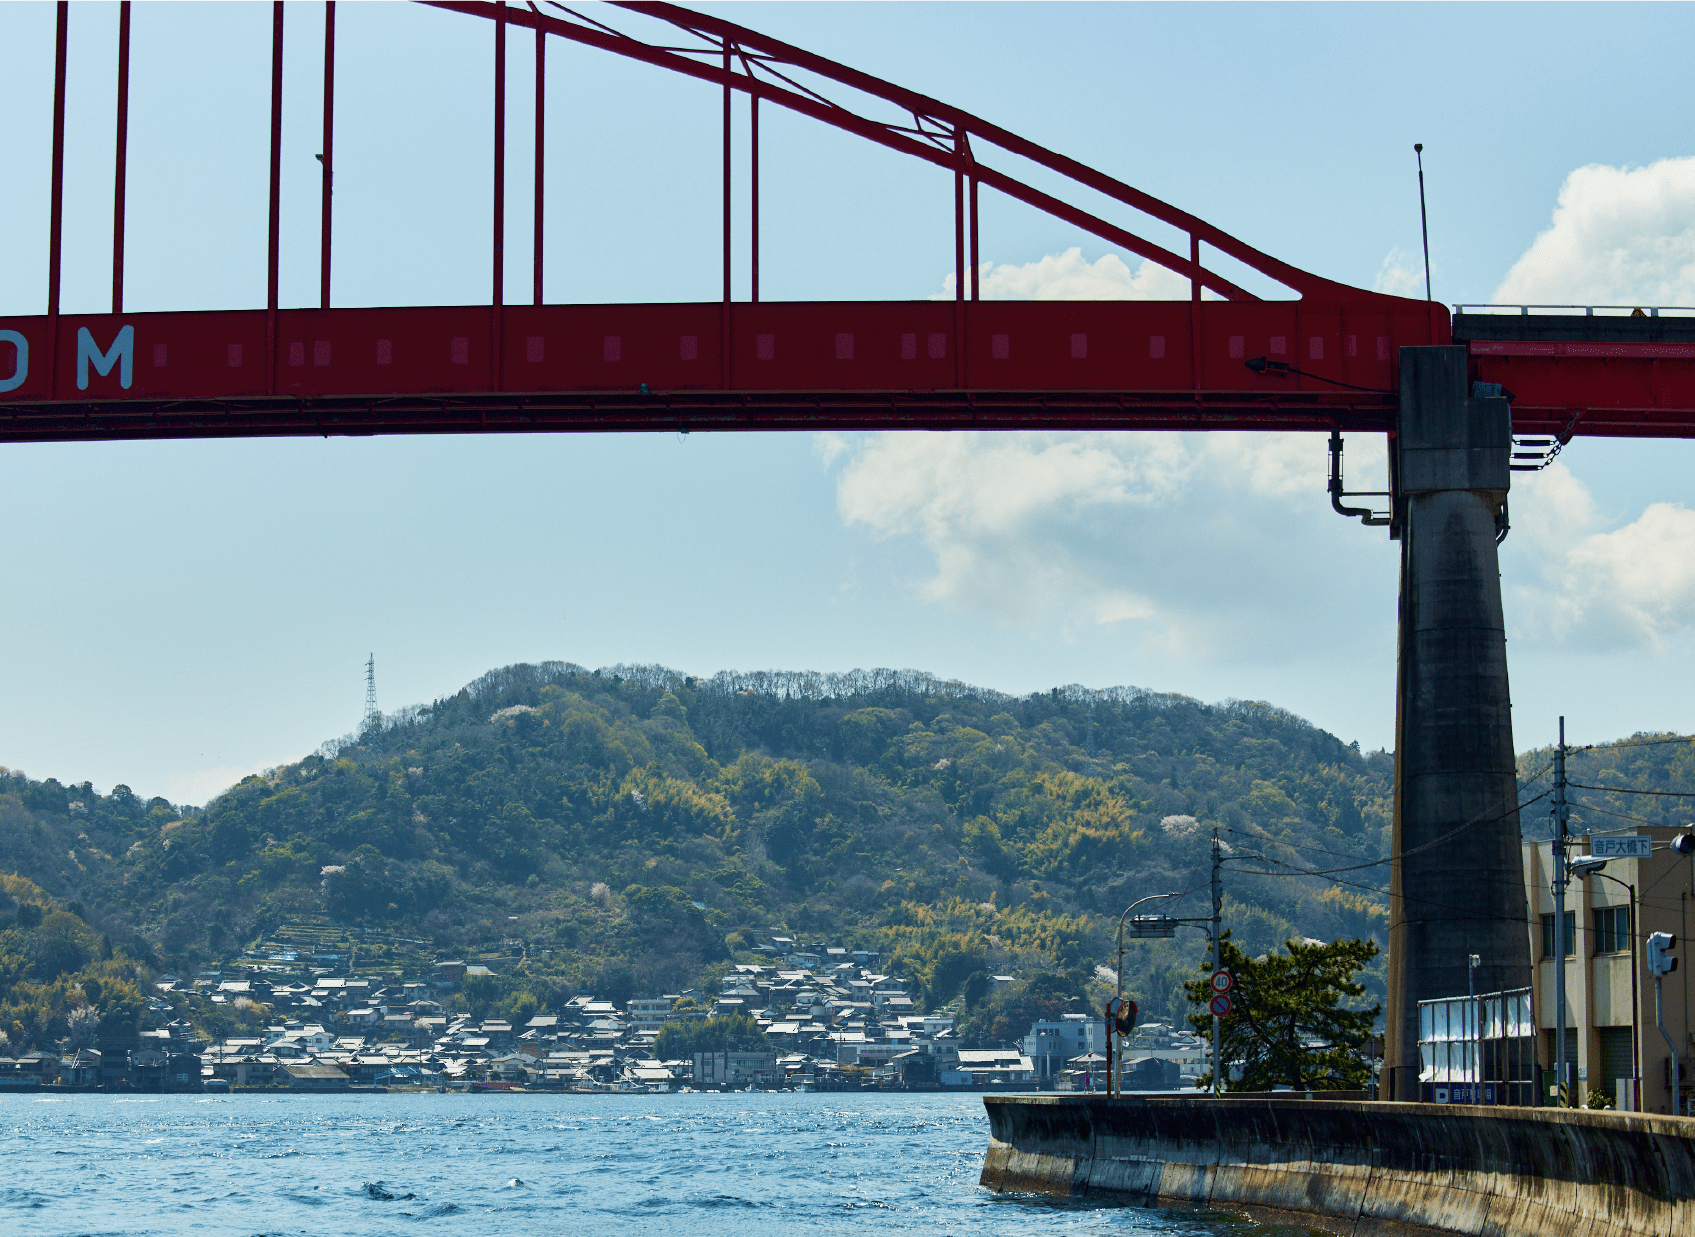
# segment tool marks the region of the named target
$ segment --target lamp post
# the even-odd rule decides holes
[[[1117,932],[1117,978],[1116,995],[1122,999],[1123,959],[1125,952],[1123,942],[1124,924],[1131,911],[1150,901],[1177,897],[1181,895],[1174,892],[1152,895],[1140,899],[1127,907],[1120,917]]]
[[[1552,847],[1555,869],[1552,891],[1554,899],[1556,1037],[1555,1066],[1560,1107],[1570,1106],[1566,1085],[1566,956],[1565,901],[1570,875],[1567,859],[1569,808],[1566,798],[1564,716],[1559,719],[1559,739],[1554,758],[1554,837]]]
[[[1179,897],[1180,893],[1172,892],[1147,896],[1129,905],[1120,916],[1117,933],[1117,957],[1116,1008],[1122,1008],[1123,992],[1123,960],[1125,952],[1123,942],[1124,924],[1131,911],[1150,901]],[[1107,1029],[1108,1060],[1107,1084],[1109,1096],[1115,1092],[1115,1079],[1118,1054],[1114,1046],[1114,1019],[1109,1017]]]

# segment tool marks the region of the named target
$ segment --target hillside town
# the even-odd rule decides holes
[[[815,1090],[1104,1090],[1108,1048],[1105,1019],[1080,1012],[1033,1023],[1022,1039],[998,1048],[961,1048],[952,1013],[918,1014],[902,981],[877,971],[878,954],[778,936],[757,950],[766,962],[736,964],[713,995],[693,990],[612,1001],[578,993],[556,1012],[538,1012],[520,1021],[451,1011],[467,980],[494,975],[486,965],[443,959],[417,979],[341,973],[332,965],[297,967],[291,957],[248,958],[226,970],[156,978],[148,1003],[159,1029],[0,1060],[0,1089],[223,1091],[263,1088],[308,1091],[420,1089],[484,1091],[649,1092],[768,1089]],[[1189,1088],[1204,1068],[1202,1043],[1161,1023],[1139,1026],[1121,1066],[1127,1091]],[[664,1027],[738,1015],[749,1018],[770,1045],[661,1059],[656,1046]],[[217,1005],[265,1008],[274,1020],[263,1032],[209,1042],[178,1013],[179,997],[191,992]]]

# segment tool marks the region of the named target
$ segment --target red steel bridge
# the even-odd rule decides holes
[[[1443,306],[1351,288],[1295,268],[1162,201],[968,113],[724,21],[661,2],[613,5],[673,27],[674,41],[659,46],[563,7],[442,0],[436,6],[485,23],[494,75],[492,304],[343,310],[331,307],[334,2],[325,21],[321,300],[316,310],[278,307],[284,4],[272,8],[267,305],[263,308],[134,315],[123,310],[129,3],[120,8],[110,314],[60,313],[68,5],[58,4],[47,305],[44,316],[0,318],[0,440],[31,441],[404,433],[756,429],[1275,429],[1394,431],[1401,346],[1468,343],[1474,378],[1512,391],[1515,434],[1695,435],[1695,318],[1493,313],[1450,316]],[[545,74],[536,73],[535,98],[534,286],[529,304],[509,303],[504,286],[507,73],[511,26],[532,32],[538,70],[551,38],[567,39],[720,87],[723,107],[723,299],[712,303],[543,304]],[[953,172],[954,301],[761,302],[759,297],[759,109],[778,106]],[[987,302],[978,299],[978,196],[985,188],[1024,203],[1188,279],[1191,296],[1183,301]],[[733,301],[731,115],[743,95],[751,118],[749,300]],[[1037,165],[1083,193],[1187,236],[1187,249],[1171,250],[995,167],[998,153]],[[1290,300],[1261,300],[1219,271],[1219,255],[1289,289]],[[872,119],[826,91],[886,103],[897,120]]]

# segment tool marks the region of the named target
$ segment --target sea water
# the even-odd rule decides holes
[[[426,1094],[299,1095],[238,1093],[226,1096],[18,1095],[0,1098],[0,1233],[10,1237],[294,1235],[341,1237],[434,1233],[447,1237],[650,1234],[791,1237],[908,1233],[1036,1237],[1095,1233],[1157,1237],[1267,1237],[1270,1231],[1215,1214],[1080,1204],[988,1192],[978,1185],[989,1127],[980,1096],[855,1094],[495,1095]]]

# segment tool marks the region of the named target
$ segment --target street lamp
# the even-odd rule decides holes
[[[1117,933],[1117,976],[1116,995],[1122,1000],[1123,959],[1125,952],[1123,944],[1124,923],[1131,911],[1150,901],[1179,897],[1179,893],[1174,892],[1152,895],[1143,898],[1131,904],[1120,916]]]
[[[1627,891],[1630,947],[1632,991],[1631,1011],[1632,1015],[1633,1092],[1632,1101],[1635,1110],[1640,1110],[1641,1065],[1640,1061],[1638,975],[1640,960],[1637,955],[1637,897],[1635,885],[1606,874],[1603,870],[1608,860],[1581,855],[1570,863],[1571,874],[1583,880],[1591,876],[1599,876],[1620,886]]]
[[[1147,896],[1131,904],[1120,916],[1117,934],[1117,967],[1116,1000],[1107,1028],[1108,1063],[1107,1082],[1109,1095],[1114,1092],[1118,1052],[1113,1047],[1114,1024],[1118,1010],[1122,1010],[1123,994],[1123,960],[1125,952],[1123,942],[1124,924],[1131,911],[1150,901],[1180,897],[1181,893],[1172,892]]]

